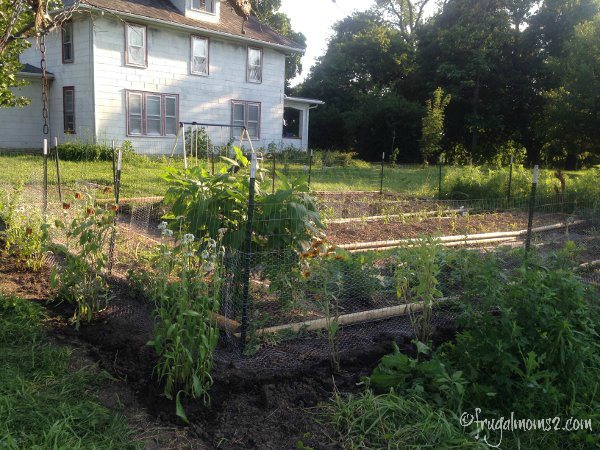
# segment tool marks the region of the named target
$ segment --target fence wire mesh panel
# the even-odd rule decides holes
[[[523,265],[524,251],[530,200],[523,192],[499,198],[481,199],[448,199],[437,194],[438,169],[373,164],[363,168],[328,166],[325,155],[270,151],[259,152],[254,200],[250,200],[250,160],[232,149],[228,133],[223,144],[201,127],[192,126],[185,129],[188,170],[183,172],[183,158],[137,156],[124,151],[119,182],[115,182],[112,154],[105,158],[85,157],[78,161],[59,161],[59,173],[52,152],[46,162],[48,183],[44,184],[44,163],[41,154],[1,158],[3,178],[0,184],[0,201],[20,213],[23,227],[48,225],[51,243],[74,248],[67,226],[55,226],[56,221],[67,224],[98,211],[116,210],[115,233],[101,243],[111,262],[102,271],[110,281],[112,294],[100,317],[127,322],[150,338],[154,325],[154,303],[131,287],[144,275],[153,276],[157,261],[178,250],[186,233],[194,236],[193,257],[202,260],[212,239],[222,248],[218,306],[213,312],[221,336],[214,357],[217,364],[252,371],[304,370],[314,364],[335,364],[364,355],[385,340],[407,341],[427,335],[451,335],[464,306],[461,274],[476,269],[478,260],[491,253],[498,255],[503,270],[510,274]],[[531,238],[533,250],[548,259],[567,248],[578,264],[570,269],[593,287],[600,283],[600,199],[595,195],[568,191],[549,193],[543,190],[536,198]],[[414,171],[424,171],[428,190],[400,193],[391,191],[394,176],[409,184]],[[195,265],[201,279],[214,279],[215,265]],[[423,270],[436,279],[435,289],[423,289]],[[345,189],[334,190],[338,180],[345,180]],[[60,257],[49,255],[48,260],[60,265]]]

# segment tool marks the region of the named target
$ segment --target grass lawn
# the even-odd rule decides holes
[[[87,368],[76,370],[70,368],[72,350],[68,347],[52,345],[44,334],[42,309],[37,305],[21,299],[0,294],[0,448],[7,449],[56,448],[83,449],[122,449],[137,448],[131,441],[125,419],[100,405],[96,399],[96,390],[104,375]]]
[[[313,167],[311,175],[311,188],[320,191],[378,191],[381,186],[381,165],[375,164],[361,163],[361,167]],[[160,178],[164,168],[168,166],[168,160],[136,157],[124,159],[122,172],[121,197],[156,196],[163,196],[168,185]],[[383,188],[387,191],[425,197],[438,195],[439,171],[438,166],[394,166],[386,165],[384,169]],[[77,189],[77,183],[83,181],[103,186],[112,186],[112,163],[108,161],[88,162],[60,161],[61,182],[64,188]],[[2,183],[14,185],[22,181],[26,184],[41,184],[43,177],[43,165],[41,156],[8,155],[0,155],[0,173],[2,173]],[[469,171],[461,167],[443,167],[443,183]],[[551,191],[554,182],[554,170],[542,170],[540,176],[540,185]],[[264,189],[270,189],[272,168],[270,161],[264,161]],[[308,174],[308,169],[305,165],[289,164],[288,169],[291,175]],[[521,171],[520,183],[523,187],[522,192],[528,192],[531,180],[529,173]],[[51,186],[56,186],[56,173],[54,162],[49,160],[49,182]],[[508,171],[496,175],[500,183],[507,183]],[[183,164],[181,160],[173,160],[173,166],[182,168]],[[582,171],[577,173],[566,173],[571,177],[577,177],[587,172]],[[488,170],[482,168],[478,177],[485,178]],[[506,189],[498,186],[498,196],[502,196]],[[216,170],[225,166],[225,163],[216,163]],[[284,171],[284,166],[279,164],[276,169]],[[210,164],[200,162],[210,171]],[[472,177],[469,172],[465,178]],[[190,157],[190,165],[194,161]]]

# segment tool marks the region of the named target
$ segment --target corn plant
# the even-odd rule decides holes
[[[214,319],[219,309],[219,295],[222,282],[222,261],[224,253],[222,247],[214,240],[209,238],[198,240],[191,234],[186,234],[174,245],[169,245],[166,239],[172,237],[172,231],[167,228],[167,224],[164,222],[159,226],[164,240],[157,249],[153,264],[153,273],[147,278],[146,291],[155,304],[154,316],[155,322],[152,340],[148,343],[156,352],[158,360],[155,370],[158,377],[164,384],[164,393],[167,398],[176,400],[176,412],[183,420],[188,421],[181,403],[181,396],[189,396],[194,399],[201,398],[206,405],[210,403],[209,389],[212,384],[211,372],[213,363],[213,353],[218,341],[219,332]]]
[[[438,277],[440,270],[439,264],[436,259],[439,251],[438,242],[431,238],[424,238],[419,240],[415,247],[403,250],[396,268],[395,275],[397,298],[406,302],[422,302],[422,312],[418,319],[411,313],[411,319],[416,337],[422,342],[428,342],[431,336],[431,322],[433,306],[437,298],[443,297],[438,288],[439,282]]]
[[[72,320],[78,327],[81,319],[91,321],[94,314],[103,308],[109,300],[108,284],[103,276],[103,272],[109,260],[105,249],[115,229],[114,222],[114,210],[97,210],[91,207],[91,197],[76,193],[73,207],[78,210],[76,215],[68,225],[58,219],[55,223],[56,227],[66,229],[67,245],[56,245],[57,251],[65,256],[65,264],[60,270],[54,269],[51,275],[51,285],[57,289],[57,298],[75,304],[76,308]]]
[[[310,251],[304,253],[302,263],[304,267],[303,276],[307,279],[306,287],[321,308],[326,321],[326,330],[332,367],[334,371],[339,372],[340,368],[337,337],[339,330],[340,302],[344,289],[344,274],[340,265],[334,263],[349,257],[337,252],[335,248],[329,247],[322,241],[315,241]]]

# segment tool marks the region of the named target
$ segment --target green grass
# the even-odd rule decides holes
[[[42,326],[43,315],[39,306],[17,298],[0,295],[0,388],[0,449],[121,449],[138,448],[130,440],[131,433],[127,427],[124,418],[100,405],[96,399],[96,392],[100,382],[108,377],[86,368],[75,371],[69,369],[72,350],[66,347],[51,345],[46,339]]]
[[[508,169],[495,170],[481,167],[443,167],[443,197],[460,199],[473,198],[500,198],[506,196],[508,179]],[[329,168],[318,165],[313,168],[311,175],[311,189],[321,191],[378,191],[381,186],[381,166],[376,163],[372,164],[361,162],[360,167],[343,167]],[[160,177],[168,163],[167,158],[149,158],[136,156],[126,158],[123,164],[121,188],[121,197],[163,196],[168,185]],[[438,166],[394,166],[386,165],[384,169],[383,189],[387,191],[425,197],[438,196],[439,172]],[[80,181],[106,186],[112,186],[112,163],[108,161],[62,161],[60,165],[62,183],[65,188],[77,189]],[[13,185],[22,182],[41,185],[43,172],[42,158],[38,156],[10,155],[0,155],[0,171],[3,175],[3,183]],[[513,176],[513,196],[523,196],[529,193],[532,171],[515,169]],[[598,175],[593,169],[585,171],[567,173],[567,191],[578,189]],[[554,170],[542,170],[540,176],[540,191],[550,193],[558,182],[554,177]],[[265,160],[262,165],[265,172],[263,187],[270,190],[272,167],[271,161]],[[286,166],[292,175],[308,174],[308,165],[294,163]],[[52,188],[56,185],[56,174],[53,161],[49,161],[49,182]],[[183,167],[183,162],[179,159],[172,162],[175,167]],[[275,168],[284,172],[285,166],[280,163]],[[226,163],[216,163],[217,171]],[[210,165],[203,162],[208,170]],[[190,165],[194,162],[190,157]]]

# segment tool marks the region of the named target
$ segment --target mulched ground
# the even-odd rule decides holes
[[[405,223],[398,221],[378,221],[329,224],[325,231],[328,242],[335,244],[348,244],[358,242],[367,242],[413,238],[421,236],[445,236],[521,230],[527,228],[528,216],[526,212],[504,212],[499,213],[460,215],[444,218],[435,217],[406,219]],[[540,214],[534,216],[533,226],[536,227],[564,222],[569,216],[564,214]]]

